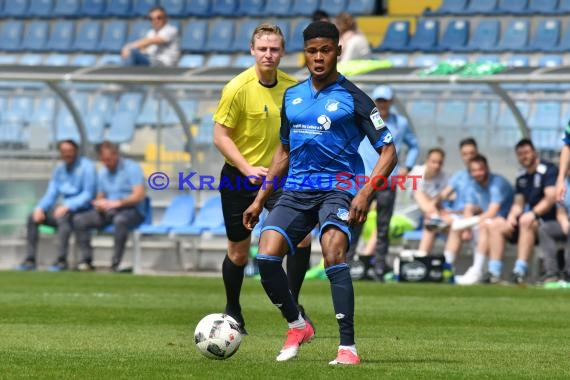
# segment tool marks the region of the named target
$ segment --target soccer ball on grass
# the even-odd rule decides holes
[[[217,313],[205,316],[197,325],[194,334],[195,343],[199,352],[207,358],[220,360],[227,359],[237,352],[241,342],[241,335],[239,331],[239,325],[233,318],[226,314]]]

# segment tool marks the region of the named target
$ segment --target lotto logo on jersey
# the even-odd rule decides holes
[[[378,130],[386,126],[382,118],[381,117],[379,112],[377,108],[374,108],[370,115],[370,118],[376,130]]]

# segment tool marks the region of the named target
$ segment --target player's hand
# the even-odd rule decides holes
[[[248,179],[249,183],[253,185],[261,185],[263,177],[267,176],[268,172],[268,168],[263,167],[259,166],[260,167],[256,167],[250,166],[252,167],[249,167],[245,174]]]
[[[69,212],[69,208],[65,206],[61,205],[56,207],[53,214],[56,219],[60,218],[64,216]]]
[[[262,207],[259,203],[254,202],[247,208],[243,214],[243,226],[249,230],[252,230],[259,221],[259,216],[262,211]]]
[[[361,224],[365,222],[367,217],[369,203],[367,198],[363,196],[358,196],[361,194],[357,194],[351,202],[351,206],[349,212],[348,224],[350,225],[357,224]]]
[[[530,225],[531,225],[535,222],[536,218],[535,214],[529,211],[524,213],[520,216],[519,221],[521,224]]]
[[[557,181],[556,186],[556,201],[561,202],[563,202],[566,194],[566,188],[565,181]]]
[[[507,220],[508,224],[513,228],[515,228],[518,224],[518,219],[515,217],[511,215],[508,215]]]
[[[33,221],[38,224],[43,223],[46,217],[45,213],[43,209],[35,209],[33,212],[32,217]]]

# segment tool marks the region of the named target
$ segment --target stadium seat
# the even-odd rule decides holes
[[[490,14],[495,13],[498,5],[498,0],[478,0],[474,1],[470,1],[467,8],[467,13],[471,15],[478,14]]]
[[[224,225],[224,219],[222,209],[221,197],[217,195],[208,199],[197,213],[194,220],[191,224],[184,226],[174,227],[169,231],[175,235],[198,235],[204,232],[220,227]]]
[[[438,64],[439,58],[437,55],[425,54],[420,54],[414,61],[414,66],[417,67],[430,67],[434,66]]]
[[[133,92],[126,92],[122,93],[119,99],[116,111],[117,113],[122,112],[126,112],[131,113],[135,115],[139,113],[141,108],[143,97],[143,93]]]
[[[167,208],[161,220],[158,224],[140,226],[136,231],[136,234],[140,235],[155,234],[166,234],[173,228],[188,226],[193,222],[195,210],[195,201],[193,195],[177,195],[171,202]]]
[[[500,21],[493,19],[480,21],[471,36],[469,41],[465,47],[457,47],[455,51],[464,51],[468,52],[483,51],[490,51],[494,49],[498,42],[500,30]]]
[[[405,20],[397,20],[391,22],[388,27],[387,31],[382,42],[378,46],[373,49],[373,51],[383,52],[384,51],[401,51],[405,50],[408,45],[410,37],[409,34],[409,21]]]
[[[241,68],[247,68],[251,66],[255,63],[255,59],[252,55],[248,54],[239,54],[235,59],[232,66],[234,67]]]
[[[557,12],[557,14],[566,14],[570,13],[570,0],[559,0]]]
[[[125,42],[130,42],[135,41],[144,37],[145,37],[150,28],[148,20],[139,19],[130,23],[128,36]]]
[[[202,17],[206,17],[210,16],[211,2],[210,0],[186,0],[185,15],[192,16]]]
[[[52,24],[51,30],[48,41],[47,40],[46,50],[50,51],[63,52],[68,52],[72,51],[72,47],[73,41],[75,34],[75,22],[67,20],[58,20],[58,22]]]
[[[564,53],[568,51],[570,51],[570,26],[567,26],[563,33],[562,34],[558,45],[550,49],[549,52],[555,52]]]
[[[560,144],[559,143],[560,133],[557,133],[561,125],[561,106],[559,101],[537,101],[534,105],[533,110],[528,121],[528,125],[531,133],[531,137],[537,149],[552,149]]]
[[[156,6],[157,6],[157,0],[137,0],[133,2],[132,9],[132,13],[131,15],[142,17],[147,17],[150,9]],[[169,14],[168,11],[167,14]]]
[[[530,60],[528,56],[524,55],[514,55],[507,58],[506,62],[507,66],[512,67],[528,67],[529,65]]]
[[[468,102],[460,100],[448,99],[450,100],[442,101],[439,106],[440,108],[436,116],[435,124],[436,128],[445,128],[446,131],[456,130],[463,127],[467,113]]]
[[[313,12],[318,9],[319,4],[319,0],[293,0],[291,11],[291,16],[299,16],[308,17],[312,16]]]
[[[486,146],[488,137],[487,135],[490,130],[485,127],[495,125],[496,118],[498,113],[498,102],[487,100],[478,100],[476,101],[470,102],[465,122],[465,126],[469,132],[469,135],[473,136],[480,146]]]
[[[185,0],[160,0],[159,3],[161,7],[163,7],[170,19],[171,18],[177,18],[185,16]]]
[[[34,20],[27,23],[27,27],[22,42],[22,50],[32,51],[36,52],[45,50],[47,42],[49,25],[47,21],[41,20]]]
[[[118,54],[102,54],[104,55],[100,55],[97,61],[97,65],[104,66],[115,66],[122,65],[123,61],[120,55]]]
[[[49,96],[40,96],[37,104],[35,108],[32,112],[29,120],[30,124],[37,125],[49,126],[50,128],[53,123],[55,115],[56,105],[56,98]]]
[[[292,30],[291,35],[288,41],[286,48],[288,52],[297,52],[302,51],[304,47],[303,40],[303,30],[307,27],[311,20],[307,20],[301,19],[303,20],[298,21],[294,28]]]
[[[65,66],[69,64],[70,59],[69,55],[63,54],[50,54],[44,61],[44,65],[53,66]]]
[[[264,14],[271,16],[291,16],[291,0],[272,0],[267,2],[264,10]]]
[[[468,0],[443,0],[440,6],[437,10],[427,11],[426,10],[425,15],[451,15],[464,14],[467,10]]]
[[[24,28],[23,22],[18,20],[9,20],[3,22],[0,26],[0,50],[9,51],[16,51],[20,50],[22,37]]]
[[[422,19],[417,23],[415,34],[411,37],[408,46],[404,50],[413,51],[426,51],[428,52],[437,51],[437,47],[439,31],[439,21],[431,19]]]
[[[535,32],[532,36],[528,46],[525,50],[528,51],[538,51],[547,52],[554,51],[558,45],[560,40],[560,21],[555,19],[548,19],[540,22]]]
[[[289,49],[290,37],[290,23],[288,19],[285,19],[281,18],[283,19],[278,19],[274,21],[271,21],[271,23],[276,25],[281,29],[282,33],[285,37],[286,47],[286,51],[287,53]]]
[[[449,55],[445,60],[446,62],[454,64],[463,65],[469,62],[469,58],[467,56],[463,55]]]
[[[141,226],[148,225],[152,225],[152,218],[153,214],[151,202],[151,198],[149,196],[145,196],[144,201],[144,220],[138,225],[129,227],[129,230],[133,230],[137,229]],[[104,228],[100,232],[108,234],[111,234],[115,232],[114,224],[110,224]]]
[[[132,16],[132,5],[131,0],[109,0],[106,7],[105,11],[105,15],[111,17],[119,17],[126,18]]]
[[[148,125],[155,126],[158,122],[159,106],[157,97],[148,95],[150,96],[147,96],[140,113],[138,113],[135,121],[136,125]]]
[[[538,66],[541,67],[554,67],[561,66],[563,63],[562,57],[559,55],[543,55],[539,57],[538,62]]]
[[[95,113],[103,116],[105,124],[109,123],[111,118],[114,105],[114,97],[104,94],[99,93],[93,99],[90,107],[89,108],[89,113]]]
[[[213,113],[206,113],[201,117],[197,133],[194,137],[195,142],[197,145],[208,146],[212,144],[213,140],[213,128],[214,124],[213,119]]]
[[[251,36],[253,32],[260,22],[259,20],[245,20],[237,23],[237,32],[232,44],[231,49],[232,52],[239,52],[241,53],[250,51],[250,44]]]
[[[34,66],[39,66],[42,64],[43,58],[41,54],[30,53],[28,54],[22,54],[19,59],[18,63],[21,65]]]
[[[84,119],[84,124],[86,129],[88,141],[92,144],[101,144],[104,140],[105,124],[104,115],[97,112],[90,112]]]
[[[236,16],[237,6],[237,0],[213,0],[212,4],[211,15],[214,16],[228,17],[232,17]]]
[[[75,39],[73,45],[73,49],[77,51],[84,52],[95,52],[98,50],[99,38],[101,30],[101,25],[99,21],[93,20],[87,20],[80,23],[77,27]]]
[[[2,116],[5,120],[7,116],[12,120],[16,120],[28,123],[30,120],[33,110],[33,98],[29,96],[13,96],[10,100],[10,105],[6,113]]]
[[[465,47],[467,43],[469,35],[469,29],[470,25],[469,21],[465,20],[455,20],[449,22],[443,35],[438,44],[437,49],[441,51],[452,51],[459,50]]]
[[[527,10],[529,14],[541,14],[554,15],[558,13],[559,0],[529,0],[528,8]]]
[[[109,21],[106,21],[103,27],[101,38],[98,45],[98,50],[102,52],[119,53],[125,44],[127,35],[127,27],[128,25],[126,21],[118,20],[113,20]]]
[[[232,65],[232,56],[228,54],[212,54],[206,59],[205,66],[212,68],[215,67],[220,68],[227,67],[231,67]]]
[[[224,53],[232,51],[233,40],[235,32],[235,22],[231,19],[217,19],[210,23],[209,27],[208,36],[205,45],[205,50],[208,52],[219,52]]]
[[[356,16],[361,15],[371,15],[375,14],[376,8],[376,0],[349,0],[346,8],[346,12]]]
[[[187,54],[182,56],[178,64],[179,67],[190,68],[190,69],[204,67],[205,57],[203,54]]]
[[[81,55],[77,55],[72,58],[70,64],[74,66],[82,66],[80,67],[92,66],[96,64],[97,60],[97,56],[89,54],[79,54]]]
[[[348,0],[328,0],[326,3],[326,10],[329,15],[334,16],[335,16],[345,11],[347,6],[347,1],[350,1]],[[321,6],[323,5],[321,0]]]
[[[439,145],[437,142],[437,137],[433,130],[435,124],[436,102],[429,100],[415,100],[407,103],[407,107],[410,118],[413,120],[415,129],[419,140],[426,146],[435,146]]]
[[[476,64],[477,63],[500,63],[501,61],[500,57],[497,55],[488,54],[484,54],[479,56],[475,59]]]
[[[27,18],[28,14],[28,8],[29,4],[28,0],[9,0],[5,1],[4,8],[2,12],[2,16],[6,18]]]
[[[118,112],[112,116],[109,128],[107,134],[106,139],[112,142],[117,144],[130,142],[133,139],[135,130],[135,114],[127,111]]]
[[[490,50],[499,51],[511,51],[518,52],[523,51],[527,48],[529,36],[530,25],[528,20],[515,19],[509,23],[506,30],[503,34],[501,39],[495,48]]]
[[[47,18],[52,15],[53,5],[53,0],[33,0],[35,1],[30,1],[26,17],[32,17]]]
[[[77,127],[72,117],[67,108],[63,107],[58,110],[57,117],[56,116],[55,135],[53,141],[54,142],[65,140],[72,140],[78,143],[81,142],[81,137]]]
[[[409,62],[409,55],[405,54],[393,54],[388,57],[388,59],[394,67],[407,67]]]
[[[523,14],[527,13],[528,9],[528,0],[499,0],[499,3],[497,7],[496,13],[509,14]]]
[[[201,53],[205,52],[205,44],[208,32],[208,21],[202,19],[200,20],[192,20],[187,22],[183,24],[182,28],[181,41],[181,48],[184,52]]]
[[[8,54],[0,54],[0,65],[8,65],[17,64],[18,58],[16,55]]]
[[[62,17],[71,18],[75,18],[79,16],[81,11],[80,9],[81,5],[81,0],[55,0],[53,11],[53,16],[60,18]]]
[[[238,4],[238,8],[236,14],[243,17],[264,16],[263,12],[266,0],[239,0]]]
[[[80,8],[79,15],[85,17],[94,17],[92,18],[103,17],[105,14],[105,10],[106,0],[82,0]]]

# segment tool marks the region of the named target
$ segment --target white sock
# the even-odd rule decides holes
[[[305,321],[302,317],[300,313],[299,312],[298,318],[296,321],[288,323],[288,328],[295,328],[302,329],[306,327]]]
[[[486,256],[482,253],[477,251],[475,251],[474,255],[473,268],[475,269],[479,272],[483,272],[484,269]]]
[[[342,350],[347,350],[351,351],[354,355],[357,355],[357,351],[355,345],[347,346],[340,345],[339,347],[339,351]]]
[[[454,263],[455,258],[455,254],[452,252],[445,250],[444,252],[445,262],[451,265]]]

